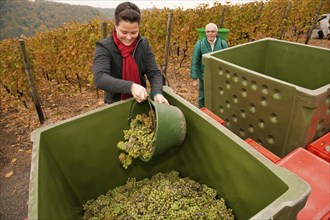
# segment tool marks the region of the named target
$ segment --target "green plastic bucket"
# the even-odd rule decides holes
[[[153,157],[158,155],[175,146],[181,145],[185,138],[186,134],[186,121],[184,115],[180,109],[175,106],[164,104],[158,103],[148,99],[147,101],[140,103],[134,101],[131,107],[129,121],[134,118],[137,114],[148,113],[151,109],[154,113],[155,131],[155,138],[154,149],[152,155],[147,159],[140,157],[141,160],[147,162]]]
[[[229,32],[229,29],[223,28],[219,28],[218,30],[218,34],[217,36],[224,40],[226,40],[227,36]],[[197,28],[197,31],[200,39],[201,39],[205,38],[206,34],[205,33],[205,28]]]

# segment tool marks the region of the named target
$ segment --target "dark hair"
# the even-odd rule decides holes
[[[120,21],[124,21],[134,23],[132,22],[136,22],[140,23],[140,18],[141,18],[140,14],[140,10],[136,4],[129,2],[123,2],[116,7],[115,12],[115,24],[118,25]]]

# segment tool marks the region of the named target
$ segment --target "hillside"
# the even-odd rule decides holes
[[[87,6],[76,6],[72,5],[41,0],[33,2],[26,0],[0,0],[0,40],[8,38],[15,38],[21,35],[32,36],[40,30],[50,29],[62,26],[65,23],[75,21],[79,23],[83,23],[95,17],[106,19],[112,19],[113,9],[100,9]]]

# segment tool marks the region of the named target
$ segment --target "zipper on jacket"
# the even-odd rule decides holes
[[[140,42],[141,40],[142,42],[142,37],[140,38],[139,39],[137,43],[133,52],[132,56],[135,58],[135,54],[137,47]]]

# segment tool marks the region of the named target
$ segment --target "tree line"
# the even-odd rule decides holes
[[[34,35],[38,32],[62,26],[66,23],[73,22],[73,21],[81,23],[89,22],[93,18],[97,17],[101,19],[112,19],[114,9],[107,9],[95,8],[88,6],[78,6],[41,0],[35,1],[34,2],[26,0],[0,0],[0,40],[8,38],[16,38],[22,35],[30,37]]]

